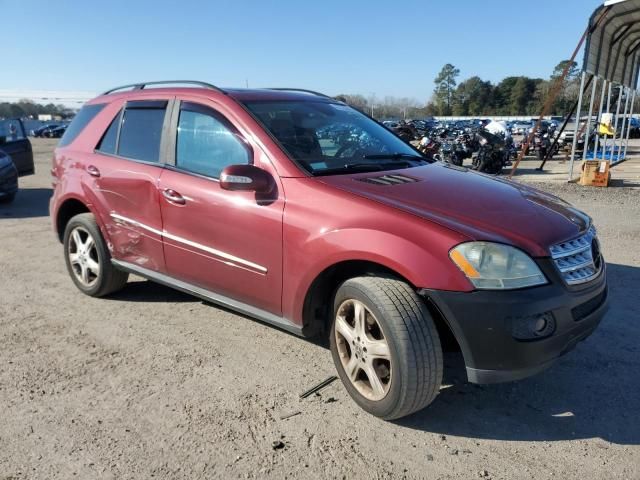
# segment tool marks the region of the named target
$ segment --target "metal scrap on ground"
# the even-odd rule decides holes
[[[330,376],[325,380],[308,390],[302,393],[300,396],[301,399],[306,398],[314,393],[318,392],[318,391],[332,383],[333,381],[337,380],[337,376]]]

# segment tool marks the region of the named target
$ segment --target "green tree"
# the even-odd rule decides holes
[[[452,111],[452,106],[454,102],[454,95],[457,82],[456,79],[459,75],[461,71],[451,64],[446,64],[442,69],[434,81],[436,85],[434,92],[435,102],[440,115],[451,115]]]
[[[564,60],[557,64],[552,73],[550,80],[552,84],[559,80],[566,67],[568,67],[568,74],[560,88],[559,93],[554,103],[553,109],[555,113],[562,114],[567,113],[577,99],[579,94],[579,80],[580,70],[576,61]]]
[[[492,113],[493,85],[487,81],[483,81],[479,76],[474,76],[460,83],[457,88],[454,96],[453,115],[469,116],[484,115]]]
[[[564,71],[567,66],[569,66],[569,70],[566,79],[568,81],[574,80],[579,77],[580,71],[577,62],[568,60],[563,60],[556,65],[551,76],[551,79],[555,79],[560,77]]]

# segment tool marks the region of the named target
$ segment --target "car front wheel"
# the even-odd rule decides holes
[[[333,320],[330,337],[331,352],[338,373],[347,391],[360,407],[369,413],[387,420],[395,419],[409,415],[429,405],[435,398],[441,385],[443,368],[442,351],[436,327],[427,308],[412,288],[404,282],[390,277],[359,277],[344,281],[335,294]]]
[[[65,259],[68,271],[74,283],[80,291],[90,296],[101,297],[121,289],[127,282],[128,274],[114,268],[111,262],[111,257],[92,213],[84,213],[75,216],[69,221],[66,227],[63,240]]]

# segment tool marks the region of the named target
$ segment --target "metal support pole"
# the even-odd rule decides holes
[[[585,86],[586,72],[582,71],[580,90],[578,102],[574,132],[574,137],[572,147],[569,170],[568,175],[568,182],[571,182],[573,174],[574,163],[577,146],[579,130],[583,99]],[[593,78],[591,76],[591,81]]]
[[[572,63],[578,54],[589,34],[595,31],[610,11],[612,7],[611,5],[606,5],[596,22],[590,25],[586,28],[571,57],[567,63],[561,75],[555,81],[552,85],[537,122],[533,129],[529,133],[514,164],[508,178],[512,178],[520,163],[524,157],[524,153],[533,140],[535,132],[539,130],[542,121],[555,100],[569,72]]]
[[[597,89],[598,79],[596,76],[592,85],[592,89],[589,109],[584,140],[583,157],[583,161],[585,161],[587,156],[589,140],[591,132],[591,127],[594,104]]]
[[[620,85],[618,95],[618,99],[616,112],[616,116],[614,124],[613,148],[610,159],[612,164],[614,163],[613,156],[616,152],[617,145],[619,140],[616,138],[620,112],[622,96],[622,85]],[[620,150],[622,147],[622,138],[620,138]],[[619,157],[619,151],[618,154]]]
[[[607,83],[612,84],[605,79],[604,78],[603,83],[601,90],[601,95],[598,115],[596,119],[596,139],[594,147],[594,159],[597,158],[597,155],[599,147],[599,135],[600,125],[602,122],[602,118],[604,103],[604,99]]]
[[[628,111],[629,106],[630,90],[629,88],[624,88],[623,86],[623,90],[625,94],[625,102],[624,113],[623,113],[621,130],[620,134],[621,142],[620,150],[622,150],[622,144],[626,138],[625,129],[630,127],[630,121],[628,117],[629,112]],[[621,157],[619,156],[619,162]]]
[[[559,130],[555,136],[552,146],[547,153],[541,165],[537,169],[538,171],[542,171],[546,163],[551,157],[560,138],[562,134],[566,129],[569,122],[570,122],[571,118],[576,112],[576,110],[580,101],[580,96],[574,103],[572,107],[566,115],[563,123]],[[588,88],[594,77],[590,76],[588,81],[586,83],[584,88]]]
[[[608,90],[607,105],[607,113],[610,113],[611,102],[612,84],[613,83],[609,82]],[[603,151],[602,158],[604,159],[606,155],[606,152],[608,144],[608,137],[605,133],[603,144]]]
[[[633,93],[632,97],[630,113],[630,117],[629,122],[633,116],[634,109],[636,96],[636,90],[634,90]],[[628,128],[626,141],[625,144],[625,148],[624,155],[626,159],[629,139],[630,137],[630,132],[631,128]]]

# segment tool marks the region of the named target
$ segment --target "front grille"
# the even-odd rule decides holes
[[[576,239],[553,246],[549,250],[556,267],[559,271],[565,282],[569,285],[575,285],[588,282],[596,277],[600,273],[602,260],[595,230],[592,226],[586,234]]]
[[[606,290],[600,294],[588,301],[572,309],[571,312],[574,320],[577,321],[583,320],[585,318],[596,310],[605,302],[607,294]]]

